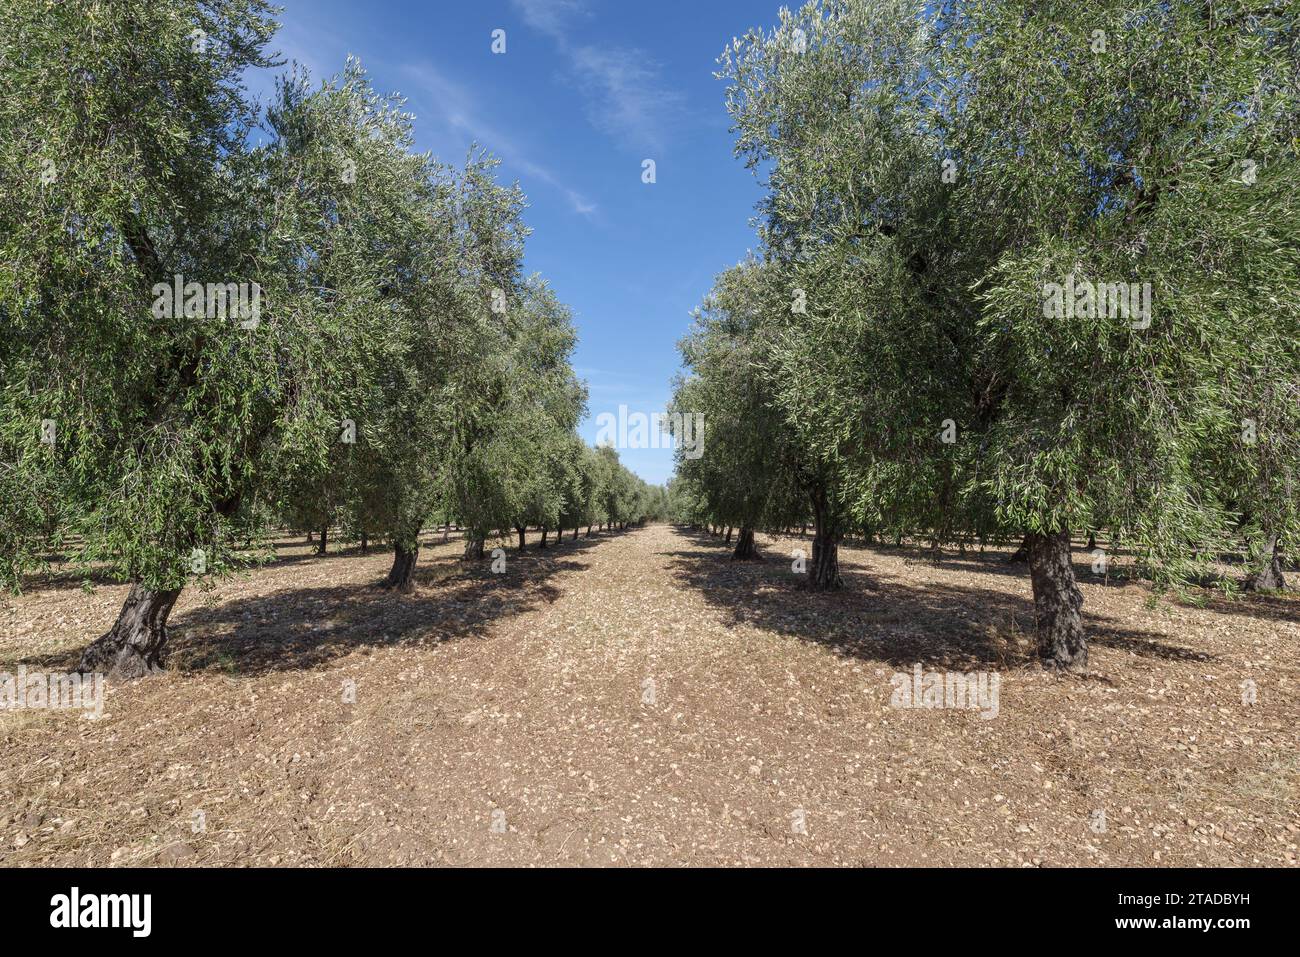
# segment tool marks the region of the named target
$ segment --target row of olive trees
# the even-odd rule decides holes
[[[318,87],[296,71],[285,77],[265,111],[251,101],[242,84],[248,70],[277,66],[266,53],[276,25],[264,0],[161,0],[145,5],[13,0],[0,13],[0,264],[0,576],[10,585],[56,550],[132,584],[114,627],[85,650],[80,667],[134,678],[164,663],[168,615],[185,584],[246,565],[249,544],[265,543],[269,521],[287,513],[344,516],[345,528],[392,544],[391,586],[408,587],[421,528],[436,510],[457,515],[480,550],[485,533],[516,521],[635,521],[639,491],[573,434],[587,399],[568,362],[575,339],[569,313],[542,281],[522,275],[524,200],[517,187],[497,183],[493,162],[475,152],[457,169],[417,152],[401,100],[376,94],[357,62]]]
[[[429,508],[412,513],[411,527],[395,535],[383,518],[392,500],[387,488],[365,473],[350,475],[347,462],[318,472],[310,482],[282,487],[283,499],[267,523],[279,518],[292,529],[320,530],[317,552],[324,555],[330,528],[342,527],[346,541],[390,543],[394,553],[393,565],[383,585],[409,591],[419,548],[419,534],[425,520],[432,519],[444,525],[444,538],[453,522],[462,528],[465,561],[484,559],[486,539],[514,531],[523,550],[528,528],[540,530],[539,548],[546,549],[552,532],[557,542],[571,529],[573,539],[609,528],[621,529],[666,517],[665,490],[646,483],[619,462],[616,450],[607,446],[590,447],[554,422],[521,416],[517,421],[506,418],[487,424],[493,433],[464,454],[452,446],[445,446],[445,458],[434,466],[446,481],[428,497]]]
[[[815,533],[809,584],[814,590],[840,587],[837,545],[847,530],[940,542],[1025,541],[1043,662],[1068,668],[1087,664],[1087,642],[1070,554],[1072,534],[1104,529],[1161,584],[1192,580],[1220,552],[1248,541],[1252,582],[1279,587],[1284,544],[1297,542],[1300,424],[1300,201],[1296,199],[1299,12],[1291,4],[1150,4],[986,1],[814,0],[767,32],[752,31],[732,44],[720,59],[740,155],[766,178],[760,253],[721,275],[682,348],[687,374],[677,385],[676,407],[703,411],[711,425],[708,457],[680,462],[672,499],[679,514],[744,529],[784,526],[811,516]]]

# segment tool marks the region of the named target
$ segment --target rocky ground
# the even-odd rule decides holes
[[[914,548],[844,548],[847,590],[826,596],[803,593],[790,556],[807,541],[760,538],[765,560],[734,564],[721,540],[664,525],[582,539],[521,555],[505,542],[505,572],[460,566],[457,541],[424,548],[412,595],[376,590],[390,557],[351,551],[317,559],[302,543],[281,543],[276,563],[208,590],[187,589],[172,616],[174,652],[168,672],[110,690],[98,721],[65,711],[0,711],[0,863],[11,865],[1194,865],[1295,865],[1300,834],[1300,599],[1289,597],[1154,599],[1144,586],[1103,581],[1076,555],[1093,647],[1089,673],[1062,678],[1033,663],[1028,575],[999,552],[934,555]],[[71,668],[78,649],[108,626],[126,589],[110,583],[89,591],[56,576],[5,602],[0,671]],[[893,675],[927,670],[997,675],[997,711],[892,708]]]

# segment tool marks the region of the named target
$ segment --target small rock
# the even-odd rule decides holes
[[[183,842],[178,842],[167,846],[160,852],[159,857],[160,861],[164,863],[171,864],[193,857],[196,853],[194,849],[189,845]]]

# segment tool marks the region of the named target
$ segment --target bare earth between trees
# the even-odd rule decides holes
[[[935,555],[913,548],[842,548],[841,569],[854,587],[822,595],[803,591],[786,555],[807,543],[759,536],[763,562],[731,562],[721,540],[663,525],[508,551],[505,575],[460,563],[461,542],[427,545],[408,595],[375,588],[392,556],[347,552],[318,559],[307,545],[282,542],[276,564],[204,591],[187,588],[171,617],[174,647],[168,672],[110,688],[101,720],[51,710],[0,713],[0,861],[8,865],[291,864],[1295,865],[1300,833],[1296,638],[1300,637],[1300,604],[1293,596],[1152,602],[1146,587],[1104,582],[1076,560],[1093,651],[1085,675],[1044,672],[1035,661],[1030,583],[997,552]],[[127,586],[104,584],[91,593],[56,577],[9,601],[0,670],[68,668],[121,601]],[[926,671],[995,672],[1001,680],[999,713],[891,708],[891,677],[920,663]],[[1256,702],[1243,703],[1244,681],[1256,682]]]

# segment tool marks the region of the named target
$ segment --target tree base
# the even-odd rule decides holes
[[[409,550],[398,546],[394,546],[394,554],[393,563],[387,576],[380,586],[384,588],[404,593],[413,590],[413,573],[418,559],[419,545]]]
[[[840,590],[844,585],[838,562],[838,542],[815,535],[813,542],[812,559],[808,571],[808,589],[817,592]]]
[[[761,560],[761,558],[752,529],[742,528],[738,534],[735,548],[732,555],[732,560]]]
[[[1076,584],[1071,559],[1071,545],[1069,531],[1049,535],[1034,533],[1027,536],[1030,569],[1035,610],[1039,658],[1044,667],[1077,670],[1087,667],[1088,651],[1081,615],[1082,594]]]
[[[83,651],[77,670],[82,673],[104,672],[111,680],[132,680],[161,670],[165,665],[167,638],[167,619],[181,590],[154,590],[134,583],[111,630],[94,641]]]
[[[1284,590],[1286,586],[1278,539],[1273,537],[1266,548],[1266,557],[1260,560],[1265,564],[1248,574],[1243,584],[1244,589],[1249,592],[1271,592]]]
[[[1243,586],[1247,592],[1271,592],[1282,591],[1286,589],[1286,581],[1279,561],[1275,558],[1266,568],[1248,575]]]

